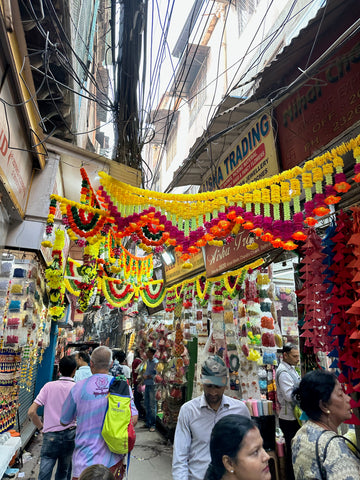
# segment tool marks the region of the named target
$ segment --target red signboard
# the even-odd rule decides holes
[[[286,170],[298,165],[318,151],[336,137],[360,120],[360,33],[348,42],[325,64],[320,73],[313,76],[293,95],[287,98],[276,108],[275,113],[278,124],[278,135],[283,169]]]
[[[243,231],[237,235],[231,243],[223,247],[207,246],[205,247],[206,269],[207,278],[212,277],[224,272],[249,263],[260,256],[267,251],[273,248],[270,242],[264,242],[260,239],[251,237],[247,231]],[[257,249],[246,248],[254,243],[259,244]]]

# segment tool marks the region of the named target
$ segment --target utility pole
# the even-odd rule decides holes
[[[114,67],[115,71],[115,145],[114,160],[136,169],[141,170],[142,157],[141,159],[138,101],[139,73],[142,49],[142,40],[145,27],[147,0],[121,0],[119,4],[119,11],[116,12],[117,1],[112,0],[112,26],[118,25],[118,40],[113,44],[113,48],[117,49],[117,56],[113,55],[116,59]],[[114,18],[119,17],[118,23]]]

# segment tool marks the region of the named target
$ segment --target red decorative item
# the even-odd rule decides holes
[[[306,337],[305,346],[308,347],[315,353],[319,351],[329,351],[329,341],[328,334],[329,328],[328,324],[331,312],[329,302],[330,295],[326,293],[325,275],[323,273],[324,267],[323,262],[325,255],[322,251],[321,239],[312,227],[308,232],[308,236],[302,248],[304,254],[303,265],[301,269],[304,285],[299,295],[302,299],[300,303],[304,305],[305,313],[304,323],[302,327],[303,333],[299,336]]]

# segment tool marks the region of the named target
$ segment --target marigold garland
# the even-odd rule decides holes
[[[121,183],[101,171],[101,187],[95,196],[85,170],[81,168],[82,180],[80,204],[51,194],[46,230],[47,236],[52,234],[57,205],[63,215],[62,220],[68,235],[78,246],[85,247],[83,265],[75,268],[81,277],[81,283],[75,283],[72,278],[63,280],[61,250],[54,241],[53,256],[62,266],[58,266],[54,262],[48,275],[48,287],[63,291],[65,285],[75,293],[81,285],[80,304],[81,310],[85,311],[95,287],[95,277],[111,273],[121,276],[124,282],[132,285],[134,296],[143,294],[148,303],[158,299],[152,289],[136,287],[151,279],[152,273],[152,256],[136,257],[123,249],[121,239],[128,236],[147,253],[159,252],[171,245],[180,252],[185,267],[191,267],[191,257],[207,244],[218,246],[227,244],[244,228],[275,247],[291,250],[297,248],[297,243],[306,240],[306,227],[317,224],[317,218],[330,212],[328,206],[339,202],[342,194],[350,188],[343,171],[343,155],[352,150],[356,162],[354,181],[360,181],[360,135],[328,152],[305,163],[302,168],[296,167],[277,175],[248,184],[220,190],[195,194],[168,194],[140,189]],[[242,278],[235,278],[234,283],[225,279],[192,280],[200,301],[205,301],[211,282],[222,281],[222,289],[230,296],[236,294],[235,288],[240,284]],[[183,284],[171,288],[169,308],[177,301],[182,301],[186,289]],[[51,292],[51,300],[58,302],[62,295],[57,292]],[[62,313],[57,303],[51,307],[57,316]],[[304,214],[300,205],[300,197],[305,192]],[[47,239],[42,245],[50,247],[52,243]],[[107,294],[117,300],[108,288]]]
[[[186,267],[192,265],[188,258],[194,253],[191,249],[209,244],[219,246],[230,241],[233,235],[241,228],[252,230],[264,241],[271,242],[274,247],[289,250],[295,249],[298,245],[294,241],[302,241],[306,238],[305,229],[307,225],[314,225],[317,221],[315,217],[325,215],[329,210],[327,205],[337,201],[336,192],[345,192],[347,187],[342,176],[343,161],[340,155],[344,155],[348,151],[358,149],[360,142],[360,135],[358,137],[306,163],[303,168],[297,167],[272,177],[248,184],[211,192],[205,192],[193,195],[169,194],[144,190],[124,184],[100,171],[101,185],[98,194],[109,213],[113,217],[122,236],[135,235],[138,243],[147,247],[160,248],[164,243],[177,245],[177,249],[183,253],[182,258]],[[305,210],[306,218],[295,222],[291,220],[291,206],[296,214],[300,213],[300,201],[301,189],[305,190],[306,198]],[[329,167],[336,172],[334,188],[329,182],[330,176]],[[322,187],[322,177],[326,178],[326,189],[324,194]],[[273,209],[273,217],[269,217],[271,204]],[[205,216],[205,222],[198,220]],[[164,241],[165,233],[169,237]],[[280,205],[284,206],[281,214]]]
[[[158,281],[148,282],[144,284],[143,288],[140,288],[139,292],[142,299],[146,306],[154,308],[161,304],[165,297],[166,293],[165,282],[162,280],[156,280]]]
[[[52,262],[45,271],[45,275],[47,282],[47,290],[49,298],[49,314],[54,321],[61,319],[63,317],[65,309],[64,301],[65,287],[63,279],[63,268],[64,268],[63,250],[65,242],[65,235],[64,231],[60,229],[56,229],[55,234],[55,239],[52,252]]]
[[[79,297],[80,293],[81,282],[73,277],[81,276],[80,275],[77,270],[80,266],[82,265],[69,257],[66,263],[65,272],[64,282],[67,289],[73,295]]]
[[[105,297],[109,303],[113,306],[118,308],[123,306],[130,302],[134,295],[135,289],[129,284],[124,284],[124,282],[120,280],[107,277],[102,278],[102,290]]]

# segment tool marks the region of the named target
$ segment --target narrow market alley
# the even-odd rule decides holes
[[[136,441],[135,446],[131,454],[129,471],[128,476],[128,480],[138,480],[146,478],[148,480],[167,480],[171,479],[172,444],[157,431],[151,432],[145,427],[144,421],[139,421],[136,427]],[[38,479],[41,444],[41,436],[34,436],[26,448],[23,454],[23,467],[19,469],[14,478],[22,478],[22,480],[33,480]],[[55,468],[52,478],[55,479]]]
[[[360,479],[360,0],[161,0],[154,2],[147,0],[0,0],[0,421],[0,480],[48,478],[44,461],[40,472],[40,453],[46,451],[77,478],[88,465],[101,463],[125,478],[111,441],[98,441],[121,423],[112,440],[127,449],[129,411],[148,422],[139,421],[126,480],[174,480],[204,477],[209,464],[212,477],[261,480],[289,480],[326,477]],[[79,429],[73,472],[69,466],[74,428]]]

